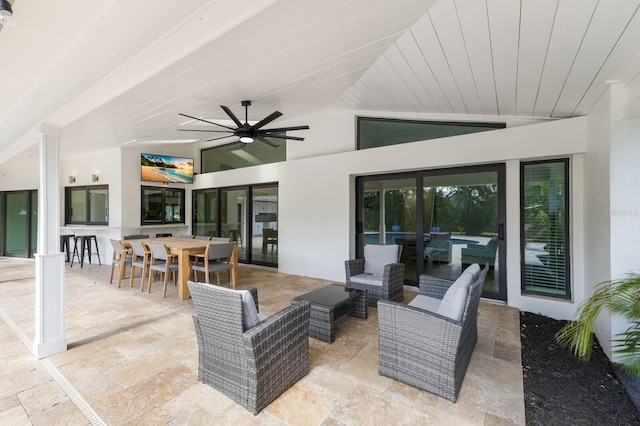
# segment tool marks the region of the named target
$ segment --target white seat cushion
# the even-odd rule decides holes
[[[437,313],[457,321],[461,319],[465,309],[469,288],[473,281],[473,276],[469,273],[463,273],[450,287],[445,294],[438,308]]]
[[[462,272],[462,274],[466,273],[470,273],[473,277],[472,281],[475,282],[478,278],[481,270],[479,264],[475,263],[470,265]]]
[[[399,248],[398,244],[386,245],[367,244],[364,248],[364,257],[365,261],[364,268],[364,272],[369,274],[380,275],[384,275],[384,267],[388,264],[393,264],[398,263],[398,252]]]
[[[364,274],[359,274],[351,277],[350,280],[352,283],[356,283],[368,285],[378,286],[383,287],[383,275],[374,275],[366,273],[362,273]]]
[[[418,295],[407,305],[414,307],[431,312],[436,313],[442,300],[424,295]]]

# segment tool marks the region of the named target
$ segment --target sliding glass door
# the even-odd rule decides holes
[[[278,186],[274,183],[269,184],[227,188],[214,188],[194,191],[192,196],[193,204],[193,231],[195,235],[203,235],[227,237],[238,244],[238,258],[239,262],[271,266],[277,266],[279,242],[278,235]]]
[[[246,240],[246,224],[248,191],[245,187],[235,189],[221,189],[220,200],[221,208],[220,212],[221,234],[224,237],[228,237],[233,241],[238,242],[238,261],[247,261]]]
[[[360,257],[365,244],[399,244],[403,246],[401,262],[405,264],[405,284],[417,285],[419,275],[426,274],[454,280],[467,265],[472,263],[489,264],[490,269],[483,291],[483,297],[506,300],[506,275],[504,269],[505,242],[504,237],[505,202],[503,189],[505,172],[503,164],[453,169],[422,171],[390,175],[361,177],[357,181],[358,190],[356,246]]]
[[[272,266],[277,265],[278,247],[278,186],[260,186],[252,187],[251,208],[251,221],[252,248],[251,255],[252,263],[268,265]]]
[[[37,219],[38,197],[36,190],[27,190],[23,191],[13,191],[0,193],[2,211],[0,225],[2,241],[1,245],[2,249],[1,254],[5,256],[20,257],[33,257],[37,248]]]
[[[193,225],[193,231],[194,235],[205,236],[219,236],[217,227],[218,221],[218,190],[213,190],[193,191],[193,217],[192,221]]]
[[[405,265],[405,281],[415,284],[418,273],[416,267],[416,236],[418,231],[416,225],[417,212],[416,207],[416,178],[404,176],[390,176],[386,178],[362,179],[362,208],[361,221],[363,229],[361,247],[365,244],[399,244],[403,246],[401,260]]]

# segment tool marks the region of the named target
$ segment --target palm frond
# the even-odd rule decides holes
[[[613,340],[615,351],[622,366],[623,371],[635,376],[640,376],[640,274],[629,274],[619,280],[603,282],[596,286],[593,295],[578,306],[576,319],[568,323],[556,333],[556,339],[561,347],[572,349],[575,355],[584,360],[588,360],[591,356],[593,344],[593,325],[600,312],[604,309],[610,312],[624,316],[631,324],[629,328]]]

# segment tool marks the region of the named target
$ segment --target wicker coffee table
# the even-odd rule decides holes
[[[299,296],[293,299],[292,304],[302,301],[310,302],[311,308],[309,330],[309,335],[314,338],[330,343],[334,341],[335,337],[335,323],[337,319],[343,315],[348,314],[363,319],[367,319],[366,290],[347,290],[344,285],[332,284]]]

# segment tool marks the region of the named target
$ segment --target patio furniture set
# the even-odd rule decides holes
[[[420,293],[407,305],[403,304],[403,265],[398,261],[402,248],[396,245],[383,246],[366,245],[364,259],[345,261],[346,285],[332,284],[296,297],[287,308],[267,317],[259,314],[258,293],[256,289],[237,290],[193,281],[187,282],[196,311],[193,317],[199,353],[198,380],[218,390],[249,410],[255,415],[309,372],[309,336],[330,343],[335,340],[337,319],[345,314],[367,320],[367,306],[377,306],[379,321],[379,374],[446,398],[456,402],[477,338],[477,310],[488,265],[481,270],[478,264],[470,265],[454,282],[424,275],[420,277]]]

